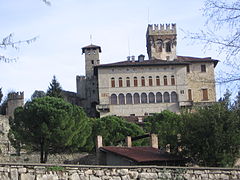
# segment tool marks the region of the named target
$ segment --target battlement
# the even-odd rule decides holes
[[[176,24],[174,23],[170,24],[150,24],[148,25],[147,34],[152,35],[159,35],[172,34],[176,34]]]
[[[14,93],[9,93],[8,96],[8,100],[15,100],[20,99],[24,99],[24,92],[12,92]]]

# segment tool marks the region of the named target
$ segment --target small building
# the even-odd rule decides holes
[[[131,137],[126,137],[126,142],[127,146],[125,147],[109,146],[102,146],[102,137],[100,136],[97,137],[97,154],[98,164],[102,165],[121,166],[142,165],[152,165],[171,166],[171,165],[175,166],[184,165],[185,161],[182,157],[174,155],[164,150],[160,150],[158,147],[158,140],[157,135],[153,134],[152,134],[150,138],[150,143],[151,145],[147,147],[132,147]]]

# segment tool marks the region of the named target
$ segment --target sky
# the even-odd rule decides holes
[[[135,55],[144,54],[147,58],[146,45],[146,32],[148,24],[173,23],[177,23],[177,54],[182,56],[205,57],[210,57],[221,60],[224,57],[214,50],[205,50],[203,44],[193,42],[187,38],[185,32],[197,32],[204,28],[206,17],[203,16],[201,9],[204,4],[204,0],[186,0],[182,1],[176,0],[167,1],[163,0],[93,0],[86,1],[76,0],[51,0],[51,6],[48,6],[40,0],[0,0],[0,20],[1,24],[0,33],[0,40],[12,33],[14,41],[29,39],[37,37],[36,41],[29,44],[21,44],[18,49],[10,48],[0,49],[0,55],[4,55],[8,57],[17,57],[16,62],[6,63],[0,61],[0,85],[5,96],[10,91],[24,91],[25,95],[25,101],[29,100],[35,90],[42,90],[46,92],[54,74],[64,90],[76,92],[76,75],[85,75],[84,55],[81,54],[81,48],[92,43],[101,46],[102,50],[100,57],[101,64],[126,60],[127,55]],[[217,87],[218,98],[223,94],[222,89]],[[222,68],[221,61],[216,68],[216,72]]]

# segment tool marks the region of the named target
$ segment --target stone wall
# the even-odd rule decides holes
[[[100,166],[87,166],[65,165],[43,164],[0,164],[0,179],[3,180],[56,180],[60,179],[63,180],[123,180],[138,179],[142,180],[149,179],[179,179],[187,179],[191,180],[198,179],[215,179],[213,180],[222,179],[240,179],[240,169],[214,168],[196,168],[174,167],[145,166],[114,167]]]

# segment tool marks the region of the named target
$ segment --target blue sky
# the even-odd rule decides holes
[[[145,36],[148,23],[154,24],[167,23],[176,23],[178,34],[177,55],[201,57],[211,57],[220,60],[225,57],[219,55],[215,50],[205,51],[201,43],[193,43],[188,39],[184,39],[184,34],[182,30],[192,32],[196,32],[203,28],[206,18],[202,16],[201,8],[203,7],[204,0],[187,0],[183,1],[175,0],[168,1],[160,0],[103,0],[99,1],[95,0],[88,1],[74,0],[51,0],[52,6],[47,6],[40,0],[23,0],[19,1],[15,0],[0,0],[0,20],[1,24],[0,33],[0,40],[12,32],[15,40],[22,40],[31,38],[37,36],[37,40],[29,45],[22,45],[19,50],[11,49],[0,49],[0,53],[9,57],[18,57],[17,62],[9,63],[0,62],[0,86],[5,94],[12,90],[25,92],[25,100],[29,99],[35,90],[41,90],[46,91],[53,76],[56,75],[57,79],[65,90],[76,92],[76,75],[84,75],[84,57],[81,53],[81,47],[91,44],[90,35],[92,35],[92,43],[102,46],[102,52],[100,58],[101,63],[107,63],[125,60],[129,54],[137,56],[142,53],[147,56],[146,49],[146,41]],[[216,70],[222,66],[220,62]]]

